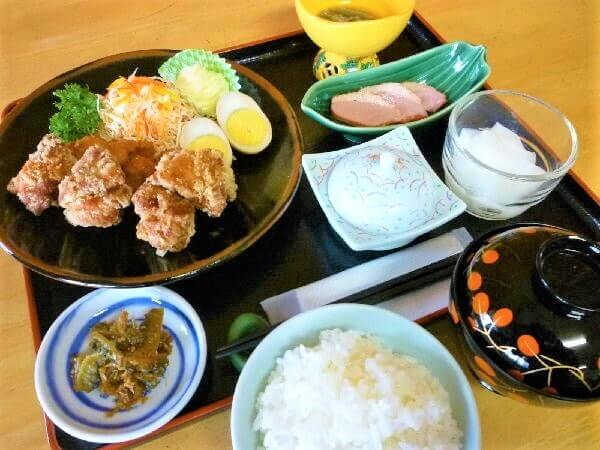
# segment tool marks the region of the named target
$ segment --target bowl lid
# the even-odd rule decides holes
[[[521,224],[506,227],[483,236],[469,245],[457,263],[453,279],[452,293],[457,314],[467,337],[496,365],[518,381],[552,396],[568,399],[580,400],[600,397],[600,298],[597,294],[600,290],[600,244],[568,230],[548,225],[534,224]]]

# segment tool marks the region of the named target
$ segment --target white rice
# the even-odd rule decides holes
[[[376,339],[362,332],[334,329],[321,332],[319,343],[313,347],[300,346],[288,351],[277,361],[264,390],[257,398],[257,415],[253,427],[262,435],[262,450],[335,450],[422,449],[440,450],[460,449],[462,434],[452,416],[448,394],[432,374],[412,358],[395,354]]]

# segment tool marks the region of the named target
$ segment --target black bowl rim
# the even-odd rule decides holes
[[[487,232],[470,242],[460,255],[454,267],[451,279],[451,301],[459,298],[457,290],[457,281],[468,254],[476,248],[480,247],[482,242],[496,235],[512,229],[530,226],[536,226],[552,228],[574,234],[579,234],[565,228],[549,224],[537,222],[521,222],[500,227]],[[522,382],[509,374],[502,368],[481,349],[481,353],[477,355],[481,357],[495,370],[510,378],[511,382],[531,393],[534,393],[546,397],[563,401],[575,403],[591,403],[600,400],[600,397],[590,397],[586,398],[570,397],[562,395],[554,395],[525,383]],[[455,308],[462,332],[462,338],[468,340],[473,343],[474,347],[480,349],[480,347],[473,338],[468,326],[463,318],[459,308]]]
[[[48,263],[25,252],[9,238],[4,227],[0,227],[0,247],[28,268],[50,278],[72,284],[90,287],[138,287],[170,283],[191,277],[231,259],[245,251],[267,232],[281,217],[293,199],[298,188],[301,176],[301,161],[303,141],[296,115],[287,100],[279,90],[263,77],[250,69],[234,62],[230,62],[233,68],[265,91],[272,97],[284,114],[292,139],[293,150],[292,167],[292,175],[288,181],[283,194],[274,207],[263,220],[256,225],[244,238],[238,240],[212,256],[198,260],[179,269],[143,275],[127,277],[114,277],[85,274],[59,267]],[[0,123],[0,135],[13,124],[11,118],[18,114],[51,86],[64,82],[65,78],[77,72],[91,69],[114,62],[143,57],[170,57],[179,50],[153,49],[120,53],[94,60],[65,72],[44,83],[18,102]]]

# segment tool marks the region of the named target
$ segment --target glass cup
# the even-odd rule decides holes
[[[442,159],[447,186],[467,204],[467,212],[481,218],[493,220],[508,219],[519,215],[532,206],[540,202],[553,190],[575,162],[578,152],[578,141],[575,129],[565,115],[546,102],[526,94],[505,90],[490,90],[471,94],[458,102],[450,115]]]

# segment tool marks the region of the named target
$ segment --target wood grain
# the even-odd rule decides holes
[[[139,49],[201,47],[212,49],[233,46],[290,32],[299,28],[291,0],[229,0],[130,0],[126,2],[67,0],[0,0],[0,107],[26,94],[48,79],[78,65],[110,54]],[[579,133],[581,154],[575,170],[596,192],[600,193],[600,132],[600,52],[600,2],[580,0],[501,0],[483,2],[479,0],[418,0],[417,9],[448,40],[461,39],[487,45],[492,69],[491,86],[525,91],[551,102],[569,116]],[[34,356],[20,266],[4,253],[0,258],[0,385],[3,391],[0,406],[0,449],[47,449],[42,419],[33,388],[33,370]],[[568,409],[545,409],[525,405],[500,397],[474,385],[482,423],[484,448],[492,450],[592,449],[600,440],[600,404]],[[224,412],[181,428],[138,447],[145,449],[190,449],[219,450],[229,448],[229,412]],[[448,321],[442,320],[430,328],[456,355],[456,347]]]

